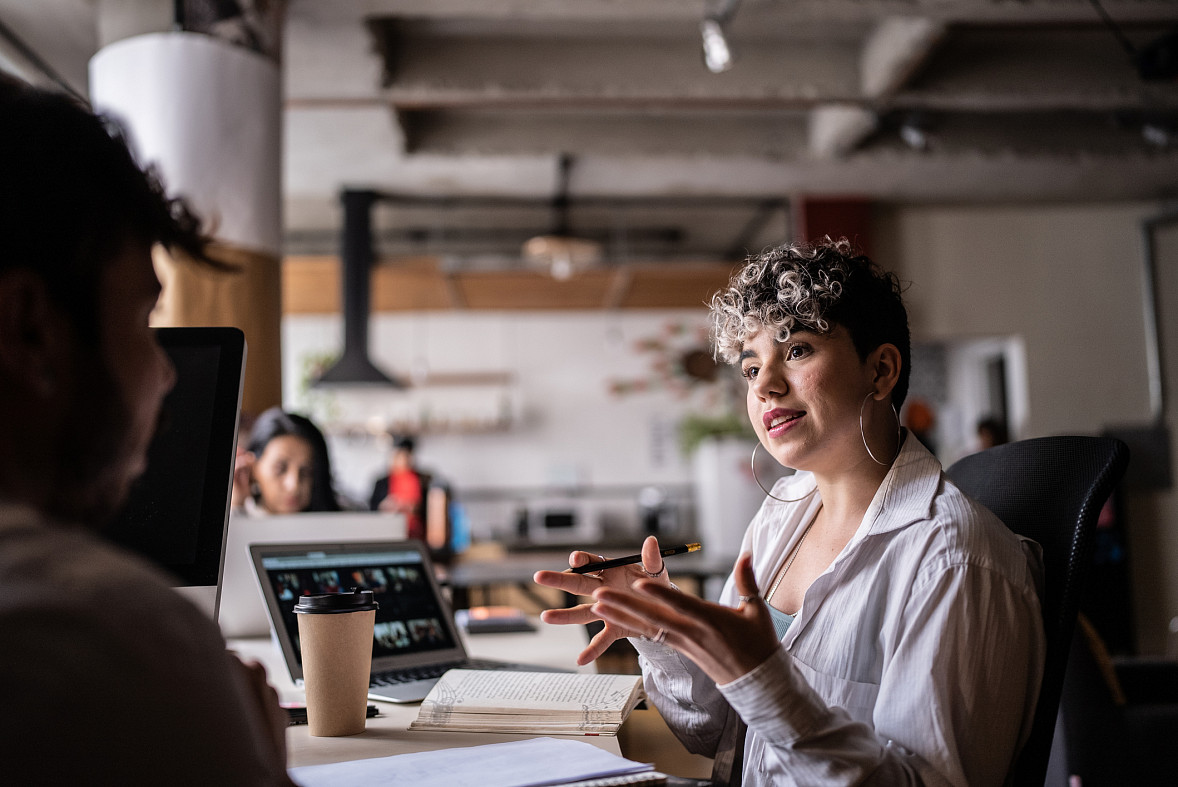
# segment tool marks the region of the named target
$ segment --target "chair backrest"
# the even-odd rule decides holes
[[[1018,785],[1044,785],[1062,686],[1081,596],[1092,554],[1093,534],[1100,511],[1128,464],[1128,447],[1119,440],[1101,437],[1059,436],[1031,439],[1002,445],[965,457],[946,470],[948,477],[962,490],[996,514],[1012,531],[1039,542],[1043,551],[1045,588],[1042,603],[1047,649],[1043,680],[1031,734],[1017,762],[1013,778]]]

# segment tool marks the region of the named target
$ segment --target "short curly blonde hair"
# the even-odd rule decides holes
[[[844,238],[833,240],[828,237],[819,243],[786,244],[750,258],[730,281],[728,287],[715,293],[710,302],[711,335],[716,355],[732,365],[737,362],[748,335],[765,328],[773,331],[778,342],[787,340],[792,330],[800,328],[826,335],[840,325],[847,329],[861,359],[885,342],[893,344],[900,350],[902,363],[901,377],[892,393],[893,403],[899,408],[907,392],[910,369],[910,335],[898,277],[881,269]]]

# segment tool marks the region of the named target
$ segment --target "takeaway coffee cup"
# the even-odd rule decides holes
[[[344,736],[364,732],[367,707],[367,694],[370,676],[376,603],[372,592],[358,589],[351,593],[301,596],[293,609],[297,615],[306,698],[309,733],[314,736]]]

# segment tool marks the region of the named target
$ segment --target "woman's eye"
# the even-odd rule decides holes
[[[759,371],[758,367],[752,366],[744,368],[741,372],[741,375],[748,380],[752,380],[756,378]]]
[[[793,345],[788,348],[786,355],[787,359],[792,360],[796,360],[805,357],[809,352],[809,348],[804,345]]]

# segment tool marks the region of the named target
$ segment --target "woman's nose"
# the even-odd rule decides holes
[[[758,398],[765,399],[787,393],[788,385],[784,375],[779,374],[766,367],[760,373],[753,381],[753,389]]]

